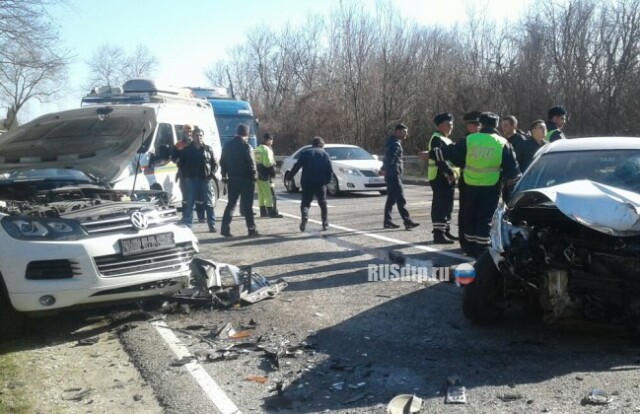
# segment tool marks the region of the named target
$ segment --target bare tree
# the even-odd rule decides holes
[[[21,46],[4,50],[5,61],[0,67],[0,91],[10,109],[4,124],[8,129],[16,125],[18,113],[25,103],[32,99],[44,101],[59,92],[63,86],[66,78],[66,71],[68,63],[65,57],[47,53],[46,51],[26,49]]]
[[[129,54],[122,48],[118,46],[105,44],[98,47],[86,63],[89,69],[89,77],[88,82],[91,87],[104,85],[111,86],[120,86],[127,80],[133,78],[150,77],[155,73],[158,63],[157,59],[145,45],[139,45]]]

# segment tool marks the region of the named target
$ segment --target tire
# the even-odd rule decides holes
[[[290,173],[291,172],[286,172],[284,176],[284,178],[283,182],[287,192],[292,193],[298,192],[298,188],[295,186],[295,182],[293,178]]]
[[[339,195],[340,191],[338,182],[337,177],[333,173],[330,181],[327,185],[327,194],[330,196],[334,197]]]
[[[3,279],[0,274],[0,340],[7,340],[16,338],[24,332],[26,321],[26,314],[16,311],[11,304]]]
[[[474,323],[484,325],[493,323],[500,319],[504,312],[503,301],[504,303],[504,278],[494,264],[489,252],[485,251],[478,259],[474,265],[476,272],[475,280],[470,284],[464,287],[463,298],[463,312],[465,316]]]
[[[381,193],[379,194],[384,196],[387,195],[387,190],[382,190],[378,192]]]

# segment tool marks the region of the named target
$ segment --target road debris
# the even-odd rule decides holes
[[[253,304],[269,298],[275,297],[289,285],[283,280],[272,283],[263,276],[252,271],[251,266],[236,266],[224,263],[220,263],[201,258],[194,258],[191,265],[191,286],[182,290],[174,296],[175,300],[189,303],[215,307],[229,308],[241,304]],[[188,313],[187,307],[184,312]]]
[[[62,396],[62,400],[71,401],[81,401],[85,397],[92,393],[92,388],[71,388],[69,389],[65,389]]]
[[[96,344],[99,340],[100,339],[96,336],[92,337],[90,337],[81,339],[77,342],[76,346],[90,346]]]
[[[247,381],[250,381],[255,382],[260,384],[264,384],[268,382],[268,377],[263,376],[259,376],[251,375],[247,377]]]
[[[423,400],[415,395],[407,394],[401,394],[393,398],[389,403],[387,407],[387,414],[398,414],[415,413],[419,411],[422,407]]]
[[[466,390],[462,383],[461,379],[457,376],[451,376],[447,378],[447,384],[448,384],[446,392],[445,403],[450,404],[466,404],[467,401],[466,396]]]
[[[173,367],[180,367],[188,364],[194,361],[196,357],[192,356],[186,356],[181,358],[173,360],[170,365]]]
[[[510,402],[522,399],[524,397],[522,394],[518,393],[505,393],[497,395],[497,398],[504,402]]]
[[[606,392],[602,390],[597,389],[593,389],[589,394],[582,399],[581,404],[584,405],[606,405],[613,401],[613,397]]]

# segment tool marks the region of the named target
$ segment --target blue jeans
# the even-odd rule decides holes
[[[196,200],[203,200],[208,226],[210,230],[215,228],[215,215],[213,207],[213,199],[211,187],[211,180],[207,179],[197,179],[185,178],[183,182],[185,193],[186,203],[183,209],[183,223],[191,229],[193,218],[193,211]]]

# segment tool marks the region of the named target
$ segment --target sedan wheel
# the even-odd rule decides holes
[[[330,181],[327,185],[327,191],[328,195],[333,196],[337,196],[340,192],[337,177],[333,174]]]
[[[291,172],[286,172],[284,176],[284,185],[288,193],[294,193],[298,191],[297,186],[296,188],[295,182],[293,178],[290,173]]]

